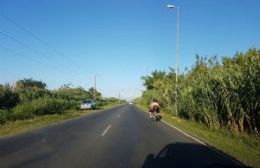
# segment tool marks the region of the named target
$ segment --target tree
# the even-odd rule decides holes
[[[46,89],[46,84],[44,82],[40,81],[34,80],[31,78],[27,79],[19,80],[16,82],[15,89],[18,90],[25,89],[25,88]]]

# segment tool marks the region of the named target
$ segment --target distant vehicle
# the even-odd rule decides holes
[[[129,105],[132,105],[134,103],[130,102],[129,101]]]
[[[90,109],[94,110],[96,108],[96,104],[95,104],[94,100],[83,100],[83,101],[80,107],[82,111],[83,110]]]

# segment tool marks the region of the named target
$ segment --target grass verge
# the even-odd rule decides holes
[[[241,135],[235,134],[223,129],[217,129],[213,130],[209,128],[202,124],[190,121],[177,118],[172,116],[173,115],[167,114],[162,112],[161,114],[164,121],[165,121],[172,125],[177,127],[196,138],[217,149],[235,158],[245,164],[249,166],[260,167],[260,137],[252,137],[248,135]],[[148,111],[144,107],[136,105],[137,107],[145,111]]]
[[[40,128],[47,125],[52,123],[56,123],[62,121],[74,118],[91,114],[94,112],[111,108],[118,106],[118,103],[117,105],[113,104],[109,104],[104,106],[103,106],[97,110],[91,111],[93,110],[87,110],[83,111],[79,110],[67,110],[65,113],[61,114],[55,114],[39,116],[36,117],[31,119],[19,120],[7,122],[4,124],[0,125],[0,137],[6,137],[15,135],[29,131],[35,129]]]

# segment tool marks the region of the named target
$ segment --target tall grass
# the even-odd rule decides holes
[[[222,127],[229,130],[240,133],[246,132],[255,135],[259,135],[260,125],[260,50],[254,49],[250,49],[245,53],[238,53],[233,57],[223,57],[221,64],[216,57],[204,58],[196,55],[196,62],[192,68],[184,73],[179,75],[179,80],[177,85],[174,81],[175,72],[173,69],[168,73],[158,71],[154,71],[150,76],[143,77],[144,83],[146,89],[143,93],[142,97],[137,100],[137,102],[143,105],[148,105],[153,97],[157,97],[160,101],[163,108],[169,113],[176,114],[175,108],[176,104],[176,96],[178,101],[178,114],[180,117],[206,124],[209,128],[217,128]]]
[[[13,114],[15,120],[20,119],[24,119],[31,118],[37,116],[49,114],[59,114],[64,113],[65,110],[71,108],[71,107],[73,104],[68,102],[64,100],[59,99],[43,98],[39,98],[41,99],[32,100],[34,101],[24,103],[17,106],[12,110]]]
[[[38,98],[40,99],[33,100],[30,102],[26,102],[18,105],[11,109],[5,110],[0,110],[0,124],[2,124],[8,121],[11,121],[25,119],[33,118],[37,116],[45,115],[50,114],[60,114],[64,113],[67,109],[75,108],[76,102],[67,102],[66,100],[49,98]]]

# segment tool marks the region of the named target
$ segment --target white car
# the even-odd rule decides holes
[[[83,101],[80,107],[82,111],[83,110],[90,109],[94,110],[96,107],[95,102],[92,100],[83,100]]]

